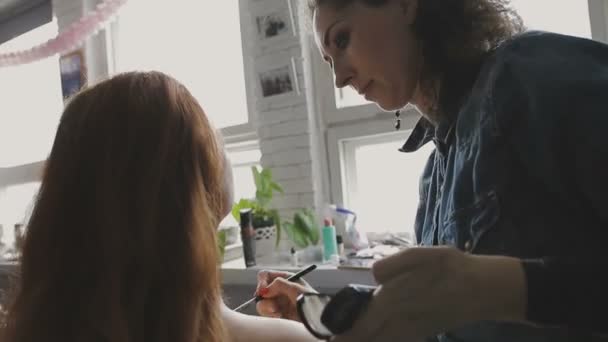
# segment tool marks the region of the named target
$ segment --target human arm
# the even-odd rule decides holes
[[[554,215],[579,215],[578,224],[572,226],[572,238],[585,240],[586,249],[564,250],[559,256],[549,255],[536,259],[523,261],[527,296],[526,320],[540,325],[561,326],[600,333],[608,333],[608,318],[600,313],[608,304],[608,278],[603,274],[608,258],[608,254],[602,243],[608,236],[608,202],[605,197],[608,192],[608,144],[605,139],[608,128],[608,62],[608,46],[594,41],[550,35],[546,38],[536,36],[524,41],[508,60],[496,79],[496,89],[512,89],[495,97],[496,120],[499,133],[505,136],[516,158],[532,179],[545,189],[550,196],[566,203],[570,211],[555,212]],[[506,84],[518,84],[507,88]]]
[[[276,318],[271,318],[247,315],[232,310],[222,303],[222,317],[231,342],[282,342],[286,341],[295,342],[309,342],[318,341],[305,328],[302,324],[291,320]]]

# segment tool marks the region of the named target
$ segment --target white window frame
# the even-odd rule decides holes
[[[259,145],[259,141],[255,140],[249,140],[249,141],[227,144],[225,145],[225,149],[228,154],[233,153],[251,151],[260,149]],[[256,161],[231,161],[231,165],[233,168],[238,167],[248,167],[260,164],[260,160]]]

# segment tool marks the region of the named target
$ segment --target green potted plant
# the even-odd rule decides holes
[[[313,211],[309,209],[301,209],[294,214],[293,221],[285,221],[282,225],[288,236],[289,240],[293,242],[295,246],[301,249],[307,248],[309,246],[314,246],[318,244],[320,237],[320,228],[318,224]]]
[[[273,236],[275,236],[275,247],[278,246],[281,235],[281,224],[279,215],[276,209],[268,208],[275,193],[283,193],[282,187],[273,180],[271,170],[266,168],[259,170],[256,166],[252,166],[252,172],[256,189],[255,198],[251,199],[243,198],[233,205],[232,214],[236,221],[240,223],[240,210],[251,207],[253,219],[252,225],[256,231],[256,249],[262,253],[266,252],[260,245],[267,241]]]

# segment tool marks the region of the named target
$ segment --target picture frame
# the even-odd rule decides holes
[[[291,66],[286,64],[267,70],[258,72],[258,77],[261,89],[262,97],[266,98],[294,93],[295,89],[295,83]]]
[[[259,109],[288,105],[294,105],[304,101],[304,95],[301,90],[296,62],[296,58],[286,53],[277,55],[268,56],[257,61],[255,71],[255,87],[257,91],[257,99],[256,104]]]
[[[297,33],[297,25],[294,13],[294,8],[291,0],[265,0],[253,5],[252,12],[252,24],[255,37],[255,44],[263,51],[278,49],[282,49],[290,45],[296,45],[299,43]]]
[[[289,12],[284,9],[278,9],[269,13],[260,14],[255,16],[256,30],[259,40],[267,40],[278,39],[287,35],[295,35],[293,26],[289,17],[290,16]]]
[[[80,49],[61,56],[59,61],[60,67],[61,87],[64,101],[80,91],[86,85],[86,66],[84,56],[84,52]]]

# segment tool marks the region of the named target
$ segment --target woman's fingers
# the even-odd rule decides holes
[[[256,310],[261,316],[277,318],[283,317],[279,309],[279,304],[277,303],[277,299],[264,299],[266,300],[259,301],[256,305]]]
[[[286,296],[295,305],[298,296],[303,293],[308,292],[312,292],[312,290],[303,286],[303,285],[293,282],[288,281],[284,278],[275,278],[271,284],[266,287],[267,291],[263,298],[271,298],[281,296]]]
[[[273,281],[277,278],[287,278],[293,274],[286,272],[263,270],[257,273],[257,279],[256,296],[261,289],[267,287]]]

